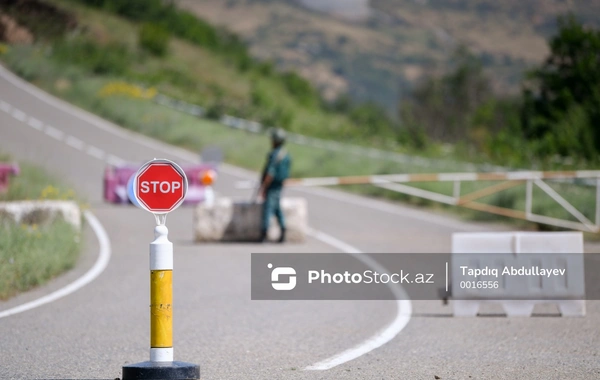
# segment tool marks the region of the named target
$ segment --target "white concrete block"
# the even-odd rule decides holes
[[[549,233],[501,232],[499,233],[454,233],[452,241],[452,286],[453,308],[455,316],[476,316],[480,304],[486,302],[500,303],[508,316],[530,316],[536,303],[557,303],[562,316],[585,316],[585,292],[583,246],[583,236],[581,232],[555,232]],[[501,274],[497,277],[492,275],[482,275],[476,278],[469,278],[472,282],[483,281],[498,281],[498,288],[491,289],[470,287],[461,288],[460,283],[467,279],[462,275],[460,266],[483,269],[484,268],[495,269]],[[564,275],[550,277],[532,274],[527,276],[501,275],[504,267],[525,268],[543,268],[564,270]]]
[[[195,241],[200,242],[229,241],[257,241],[260,236],[260,226],[262,214],[262,203],[254,203],[246,201],[237,201],[230,198],[222,198],[218,197],[211,203],[201,203],[195,208],[193,225]],[[305,240],[307,229],[307,207],[305,199],[299,198],[282,198],[281,203],[285,218],[287,230],[286,235],[286,242],[301,242]],[[278,240],[280,231],[276,218],[272,217],[268,234],[269,240]]]
[[[36,201],[22,201],[0,202],[0,216],[7,218],[12,222],[20,224],[42,224],[49,223],[57,218],[61,218],[72,225],[78,230],[81,228],[81,212],[76,202],[72,201],[50,200],[40,200]]]

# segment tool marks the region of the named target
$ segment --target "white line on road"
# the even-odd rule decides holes
[[[396,284],[388,283],[388,286],[396,298],[396,315],[393,321],[387,326],[356,346],[335,355],[305,368],[305,370],[327,370],[339,365],[355,359],[385,344],[395,338],[409,322],[412,314],[412,305],[406,293],[402,287]],[[342,241],[320,231],[309,229],[308,233],[310,236],[353,256],[377,272],[383,273],[388,272],[383,266],[369,256],[365,255],[358,249]]]
[[[14,107],[4,101],[0,100],[0,107],[3,111],[8,112],[12,109],[11,115],[19,121],[24,122],[27,120],[28,125],[37,130],[43,130],[49,136],[57,140],[62,141],[65,136],[64,132],[56,128],[49,125],[44,126],[43,122],[37,119]],[[86,152],[89,155],[100,160],[106,159],[107,162],[112,165],[121,165],[126,163],[126,161],[119,157],[110,154],[106,155],[105,151],[93,146],[89,146]],[[86,144],[81,140],[68,134],[64,142],[68,145],[78,150],[83,150]],[[0,66],[0,73],[2,73],[2,69]]]
[[[19,121],[24,122],[26,119],[27,115],[22,111],[14,107],[11,113],[12,116]]]
[[[102,150],[94,146],[92,146],[90,145],[86,151],[87,154],[100,160],[103,160],[105,156],[105,152]]]
[[[83,150],[84,146],[85,148],[85,143],[82,141],[74,137],[69,135],[64,142],[68,145],[78,150]]]
[[[46,125],[44,129],[45,129],[45,133],[49,136],[57,140],[62,140],[64,136],[64,132],[49,125]]]
[[[41,90],[35,86],[25,81],[14,74],[0,64],[0,76],[18,88],[28,93],[34,97],[50,105],[84,121],[102,130],[111,134],[147,147],[153,149],[158,149],[169,152],[174,155],[193,162],[199,158],[196,155],[182,148],[176,147],[156,140],[144,135],[132,131],[126,130],[96,115],[77,107]]]
[[[44,125],[45,124],[41,121],[35,118],[30,116],[28,121],[28,125],[37,130],[42,130]]]
[[[4,101],[0,100],[0,110],[7,113],[10,112],[11,108],[12,108],[10,104],[9,104]]]
[[[115,166],[119,166],[124,164],[127,162],[121,158],[111,154],[109,154],[106,158],[106,162],[111,165]]]
[[[92,268],[79,278],[73,282],[62,288],[45,296],[32,301],[1,312],[0,317],[1,318],[27,311],[62,298],[80,289],[98,277],[105,269],[110,259],[111,254],[110,241],[104,228],[95,216],[89,211],[84,211],[84,215],[87,221],[93,230],[98,240],[100,248],[98,257]]]

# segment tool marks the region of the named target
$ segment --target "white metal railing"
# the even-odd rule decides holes
[[[304,178],[290,179],[286,181],[285,186],[328,186],[358,184],[369,184],[389,190],[438,202],[495,214],[559,227],[596,233],[600,232],[600,170],[586,170],[582,171],[530,171],[508,172],[466,173],[402,174],[359,176]],[[570,179],[586,179],[595,185],[595,218],[593,222],[543,180],[565,181]],[[519,210],[482,203],[475,201],[482,198],[525,183],[525,210]],[[576,221],[562,219],[545,215],[534,214],[532,210],[534,184],[571,215]],[[407,185],[405,183],[418,183],[421,182],[453,182],[452,196]],[[472,181],[494,181],[499,183],[465,194],[461,194],[461,183]],[[255,186],[255,182],[249,181],[237,182],[237,188],[249,188]]]

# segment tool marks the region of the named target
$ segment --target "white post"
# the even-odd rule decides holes
[[[526,216],[527,218],[531,217],[532,211],[532,194],[533,184],[531,180],[527,180],[526,187]]]
[[[457,180],[454,181],[453,194],[454,197],[457,201],[460,197],[461,187],[461,182]]]
[[[596,210],[595,221],[596,227],[597,229],[600,225],[600,177],[596,179]]]

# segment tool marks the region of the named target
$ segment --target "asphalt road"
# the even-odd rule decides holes
[[[462,222],[447,216],[324,189],[291,190],[288,194],[308,199],[310,226],[315,230],[306,243],[298,245],[218,244],[194,244],[192,240],[192,209],[183,207],[169,215],[167,223],[175,249],[174,293],[175,303],[174,336],[175,359],[201,364],[202,379],[433,379],[435,375],[443,379],[581,379],[600,378],[600,303],[588,301],[586,318],[560,318],[552,307],[537,309],[538,316],[530,318],[506,318],[493,313],[500,309],[489,309],[490,316],[474,318],[451,318],[451,308],[435,301],[416,301],[402,304],[392,301],[250,301],[250,252],[449,252],[452,232],[497,230],[507,227]],[[107,162],[133,161],[141,163],[158,156],[182,163],[197,160],[196,155],[119,129],[13,80],[0,68],[0,151],[42,165],[69,183],[90,202],[92,211],[108,234],[112,254],[106,270],[91,283],[68,296],[26,312],[0,319],[0,378],[120,378],[122,365],[148,360],[149,332],[148,300],[149,296],[148,244],[152,240],[154,221],[151,215],[133,207],[106,205],[101,200],[101,179]],[[85,225],[86,249],[76,269],[43,287],[0,304],[0,312],[47,294],[73,281],[94,264],[100,245],[89,224]],[[234,182],[255,176],[243,170],[224,165],[215,190],[221,195],[249,197],[248,191],[235,190]],[[366,348],[361,356],[326,370],[304,370],[355,347]],[[373,338],[390,340],[378,348],[368,350]]]

